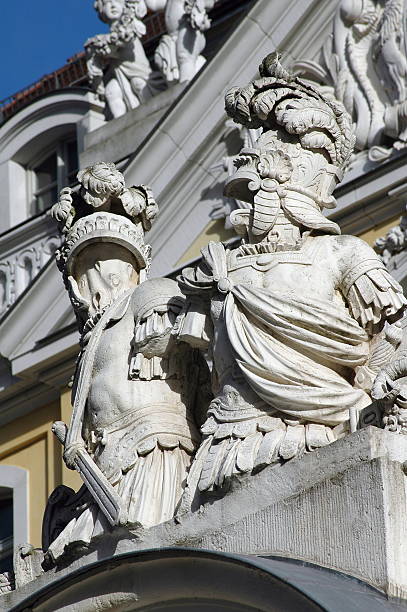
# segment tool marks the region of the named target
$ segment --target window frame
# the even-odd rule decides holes
[[[27,469],[16,466],[0,465],[0,488],[11,489],[13,502],[13,547],[15,548],[21,544],[25,544],[29,542],[29,474]]]
[[[65,186],[72,185],[76,183],[76,178],[70,182],[68,172],[68,145],[74,141],[76,144],[76,152],[79,167],[78,145],[76,135],[72,133],[48,146],[26,166],[27,188],[27,199],[28,217],[36,216],[49,209],[51,206],[41,209],[38,205],[38,197],[56,187],[57,193]],[[56,154],[56,180],[52,181],[47,185],[37,190],[36,182],[37,178],[36,173],[36,169],[49,157],[54,153]],[[76,175],[78,168],[70,173]]]

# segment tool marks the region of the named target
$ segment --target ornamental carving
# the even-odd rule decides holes
[[[344,438],[362,425],[365,411],[379,410],[378,426],[405,433],[405,394],[394,382],[405,369],[403,320],[407,302],[398,283],[393,279],[376,253],[358,237],[341,235],[340,227],[322,213],[337,204],[332,194],[352,154],[354,143],[351,118],[340,101],[327,98],[320,89],[284,70],[276,53],[263,59],[257,79],[226,94],[227,114],[246,128],[259,130],[234,160],[234,170],[225,187],[225,195],[246,203],[246,208],[233,211],[230,221],[242,242],[230,248],[219,242],[208,243],[197,266],[185,268],[176,281],[167,278],[147,279],[150,251],[143,238],[158,210],[147,186],[129,187],[113,164],[98,163],[78,173],[79,193],[64,189],[52,212],[65,239],[56,256],[78,320],[82,343],[73,385],[71,422],[55,422],[53,430],[62,444],[65,464],[79,473],[85,485],[76,493],[62,486],[49,500],[44,522],[45,566],[63,564],[66,554],[118,526],[137,532],[196,510],[207,501],[227,494],[230,486],[268,466],[279,465]]]
[[[355,123],[356,143],[356,151],[368,150],[371,161],[381,161],[389,156],[393,151],[406,147],[407,109],[407,97],[406,82],[407,74],[405,0],[341,0],[332,24],[332,32],[323,46],[319,63],[311,61],[300,61],[295,64],[295,69],[325,85],[325,92],[343,103]]]

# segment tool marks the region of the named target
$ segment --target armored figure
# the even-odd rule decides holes
[[[78,470],[86,485],[78,494],[59,489],[49,503],[45,523],[45,548],[54,560],[62,555],[67,545],[77,542],[87,542],[113,525],[141,525],[148,527],[172,518],[180,500],[193,451],[200,440],[194,417],[196,387],[202,383],[199,357],[186,344],[177,342],[172,330],[184,301],[175,281],[168,279],[145,280],[150,261],[150,247],[144,243],[144,231],[150,228],[158,209],[146,186],[126,188],[121,173],[111,164],[99,163],[79,173],[78,177],[82,187],[79,195],[67,188],[62,191],[60,201],[53,207],[53,213],[66,237],[57,257],[77,317],[81,335],[81,353],[78,360],[73,386],[73,410],[71,422],[67,430],[61,422],[54,425],[55,432],[64,444],[64,459],[68,467]],[[63,494],[64,500],[59,506],[54,501]]]
[[[237,169],[226,185],[225,194],[248,203],[250,208],[232,211],[231,220],[243,243],[235,249],[219,243],[211,243],[203,250],[201,262],[194,268],[186,268],[178,280],[187,301],[179,336],[192,345],[212,351],[214,397],[202,429],[203,439],[189,475],[189,492],[219,489],[233,475],[255,471],[267,465],[287,460],[326,445],[356,428],[360,411],[372,402],[370,391],[377,372],[394,354],[401,340],[400,322],[406,303],[402,290],[370,247],[357,237],[340,235],[340,227],[322,214],[322,208],[335,208],[333,189],[341,179],[354,145],[351,120],[341,103],[323,97],[318,90],[282,69],[276,54],[271,54],[260,65],[260,77],[246,87],[233,89],[226,95],[226,110],[234,120],[250,129],[263,129],[254,147],[242,149],[235,163]]]

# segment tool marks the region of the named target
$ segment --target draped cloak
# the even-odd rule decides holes
[[[353,387],[349,381],[337,372],[337,367],[353,368],[364,363],[368,355],[368,335],[350,315],[344,307],[341,313],[333,302],[316,297],[312,304],[296,296],[238,284],[232,287],[226,298],[224,309],[224,319],[229,340],[236,360],[245,378],[251,387],[268,405],[289,416],[329,425],[335,425],[347,419],[351,408],[355,406],[364,407],[370,403],[370,398],[364,391]]]
[[[401,316],[406,304],[401,287],[389,274],[371,248],[359,241],[357,245],[347,245],[349,262],[348,269],[341,260],[336,267],[342,274],[341,292],[348,302],[329,298],[329,292],[316,292],[311,298],[284,286],[267,288],[231,278],[229,253],[221,243],[211,243],[202,251],[203,259],[197,267],[185,269],[178,279],[179,285],[189,301],[180,330],[180,338],[196,345],[206,339],[212,353],[219,387],[208,411],[208,417],[201,429],[204,437],[190,472],[190,489],[197,485],[202,491],[221,485],[225,477],[258,468],[281,459],[289,459],[305,451],[329,444],[341,435],[352,410],[357,411],[372,403],[368,393],[354,384],[355,369],[368,363],[373,328],[380,329],[386,320]],[[312,265],[323,265],[324,257],[332,257],[337,261],[344,258],[344,249],[329,236],[310,238],[318,247],[318,260],[314,257]],[[253,397],[246,402],[244,388],[236,386],[236,377],[229,364],[236,364],[242,378]],[[207,337],[210,312],[214,329],[213,342]]]

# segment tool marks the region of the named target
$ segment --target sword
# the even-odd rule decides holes
[[[118,494],[102,472],[98,467],[84,448],[78,448],[74,461],[75,469],[79,474],[84,483],[97,504],[107,519],[111,526],[115,526],[126,523],[126,514],[122,505],[122,501]],[[55,421],[52,427],[52,431],[64,447],[68,429],[67,425],[61,421]]]

